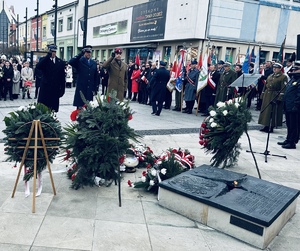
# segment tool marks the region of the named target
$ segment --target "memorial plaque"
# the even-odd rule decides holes
[[[171,191],[185,196],[222,210],[258,224],[265,226],[270,226],[283,211],[296,199],[299,194],[298,190],[287,187],[256,178],[251,176],[213,167],[204,165],[189,171],[170,179],[164,181],[160,183],[161,187]]]

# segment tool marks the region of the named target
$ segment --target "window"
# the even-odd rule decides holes
[[[46,26],[43,26],[42,29],[42,37],[45,38],[47,37],[46,32]]]
[[[62,32],[63,30],[63,19],[59,19],[61,20],[58,20],[58,32]]]
[[[73,26],[73,16],[69,16],[67,19],[67,30],[72,30]]]

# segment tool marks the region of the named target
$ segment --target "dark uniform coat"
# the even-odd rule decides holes
[[[36,66],[36,68],[42,71],[43,76],[40,88],[38,99],[38,103],[42,103],[54,111],[58,112],[59,108],[59,98],[63,96],[65,92],[65,64],[62,60],[55,56],[55,64],[50,58],[51,54],[40,59],[39,63]]]
[[[127,89],[128,79],[128,75],[127,64],[121,61],[120,60],[120,65],[113,57],[109,57],[108,60],[103,63],[103,67],[107,69],[109,74],[108,87],[108,92],[112,92],[110,91],[113,90],[117,91],[117,98],[121,101],[123,101],[124,97],[124,93]]]
[[[76,88],[74,97],[73,106],[81,107],[84,105],[84,101],[83,101],[80,93],[83,92],[82,93],[86,100],[91,101],[93,100],[93,96],[97,93],[98,83],[98,74],[97,65],[95,61],[91,59],[88,62],[87,58],[82,55],[82,53],[81,53],[69,60],[69,64],[76,69],[77,73],[77,77]]]
[[[274,106],[272,118],[272,127],[276,126],[280,126],[282,125],[283,113],[283,106],[282,101],[281,103],[284,94],[285,88],[285,86],[287,82],[287,76],[285,75],[281,72],[278,73],[274,73],[270,75],[267,79],[266,85],[265,85],[261,96],[262,100],[262,104],[261,111],[259,118],[258,123],[265,126],[269,126],[270,118],[272,109],[272,104],[268,104],[274,99],[277,94],[281,91],[281,92],[278,96],[274,101],[278,100],[277,105],[273,105]]]
[[[165,97],[165,94],[167,90],[166,86],[170,78],[170,72],[163,67],[162,67],[153,72],[155,73],[154,74],[150,82],[151,94],[151,102],[154,101],[163,102]]]
[[[228,98],[227,99],[228,86],[234,82],[236,80],[237,76],[236,72],[230,69],[229,71],[223,71],[221,74],[218,87],[217,88],[216,96],[215,101],[215,106],[219,101],[223,102],[227,100]]]
[[[193,71],[191,68],[188,72],[185,82],[184,99],[186,101],[194,101],[196,97],[196,93],[198,80],[199,76],[200,73],[198,69],[194,68]]]

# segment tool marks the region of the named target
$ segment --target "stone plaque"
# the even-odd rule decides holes
[[[183,195],[211,206],[222,210],[245,219],[264,226],[270,226],[283,211],[296,199],[299,194],[298,190],[294,189],[242,174],[205,165],[189,171],[170,179],[161,182],[160,186],[173,192]]]

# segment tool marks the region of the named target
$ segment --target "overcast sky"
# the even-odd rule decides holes
[[[9,7],[13,5],[14,6],[15,14],[19,14],[19,21],[22,22],[26,19],[24,19],[26,11],[25,10],[27,6],[28,10],[28,18],[33,16],[37,13],[33,10],[37,8],[37,0],[5,0],[6,5]],[[43,13],[51,9],[55,2],[52,0],[39,0],[39,13]],[[58,0],[58,6],[60,6],[64,5],[68,3],[74,2],[74,0]]]

